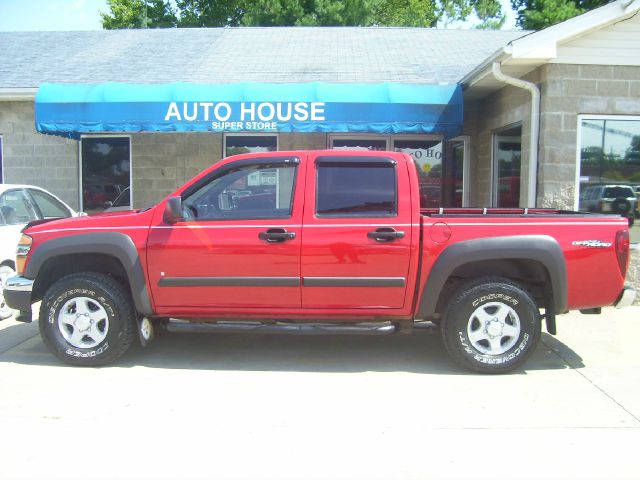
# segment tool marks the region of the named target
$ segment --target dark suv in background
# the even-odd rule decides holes
[[[633,187],[626,185],[597,185],[587,187],[582,193],[580,199],[580,210],[591,212],[617,214],[628,218],[630,226],[634,224],[638,200]]]

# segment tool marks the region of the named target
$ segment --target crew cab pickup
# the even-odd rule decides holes
[[[28,224],[17,248],[17,277],[8,280],[4,296],[11,307],[21,311],[20,320],[31,321],[31,304],[42,299],[38,324],[45,343],[55,356],[73,365],[106,365],[122,355],[138,335],[144,345],[158,326],[170,331],[282,332],[310,334],[360,333],[365,334],[407,333],[424,324],[439,326],[447,351],[460,365],[479,372],[504,372],[522,365],[540,341],[542,321],[550,334],[556,332],[556,315],[575,309],[596,313],[601,306],[631,304],[636,292],[624,284],[629,257],[628,221],[618,216],[540,209],[420,208],[421,173],[410,156],[404,153],[334,150],[277,152],[238,155],[218,162],[150,209]]]

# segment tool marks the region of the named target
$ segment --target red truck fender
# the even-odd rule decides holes
[[[26,267],[25,277],[35,279],[32,297],[32,301],[38,299],[53,283],[47,274],[48,262],[65,255],[69,255],[71,259],[83,254],[104,255],[112,258],[119,262],[127,278],[134,303],[137,311],[144,316],[152,315],[153,311],[144,273],[139,257],[139,254],[131,238],[126,234],[115,232],[98,232],[66,236],[49,240],[35,249]]]
[[[447,281],[459,268],[479,262],[494,260],[502,262],[502,265],[511,260],[521,260],[535,262],[541,265],[547,273],[556,313],[565,313],[568,309],[567,277],[565,260],[561,247],[553,237],[545,235],[516,235],[485,238],[462,241],[447,247],[439,256],[432,268],[423,287],[416,318],[428,318],[434,315]],[[478,276],[494,275],[498,273],[504,275],[504,271],[496,272],[482,270],[477,272]]]

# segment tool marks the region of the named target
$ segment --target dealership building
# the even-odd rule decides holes
[[[55,193],[77,209],[96,213],[118,197],[138,208],[153,204],[200,171],[230,154],[252,151],[340,148],[405,151],[412,154],[421,167],[423,197],[429,206],[473,206],[582,208],[594,185],[640,185],[640,0],[615,2],[539,32],[400,28],[239,28],[0,33],[0,159],[2,182],[35,184]]]

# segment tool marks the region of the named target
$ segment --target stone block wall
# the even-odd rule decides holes
[[[22,183],[35,185],[46,189],[58,196],[75,209],[79,208],[78,185],[78,142],[54,136],[40,134],[35,131],[34,103],[29,101],[22,102],[0,102],[0,133],[3,145],[2,159],[5,183]]]
[[[133,203],[135,208],[151,206],[169,194],[186,181],[222,158],[222,134],[205,132],[173,133],[149,133],[132,134],[131,148],[132,152]]]
[[[541,132],[539,156],[538,196],[538,206],[556,208],[574,209],[576,194],[578,114],[640,115],[640,67],[624,66],[580,65],[548,64],[540,68],[540,86],[542,95],[541,116]]]
[[[326,149],[327,147],[328,135],[324,133],[281,133],[279,136],[279,150],[313,150]]]

